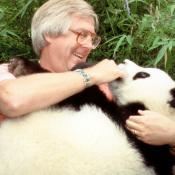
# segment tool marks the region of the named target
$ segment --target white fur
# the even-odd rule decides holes
[[[127,140],[126,136],[122,132],[102,111],[93,106],[84,106],[79,113],[69,109],[57,110],[53,111],[49,110],[45,110],[33,113],[25,117],[15,120],[9,120],[2,123],[0,131],[0,174],[7,175],[54,175],[132,175],[155,175],[151,169],[145,167],[140,155]]]

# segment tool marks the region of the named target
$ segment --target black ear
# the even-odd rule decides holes
[[[172,100],[167,103],[169,103],[171,107],[175,108],[175,88],[174,88],[170,90],[170,93],[172,97]]]

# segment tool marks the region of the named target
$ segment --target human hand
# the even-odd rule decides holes
[[[134,134],[135,134],[138,139],[146,143],[154,145],[165,145],[163,144],[175,145],[175,122],[164,116],[156,112],[155,112],[147,110],[144,111],[140,110],[138,111],[140,115],[132,116],[130,116],[128,120],[126,122],[126,127]]]
[[[114,61],[114,60],[105,59],[95,65],[91,67],[86,69],[86,71],[92,78],[93,83],[91,84],[95,84],[97,85],[109,82],[114,80],[120,77],[124,76],[124,73],[120,71],[117,65]]]

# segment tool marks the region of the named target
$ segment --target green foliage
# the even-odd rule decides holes
[[[119,62],[126,58],[131,59],[140,64],[150,66],[155,66],[163,68],[175,77],[175,71],[174,69],[175,61],[174,57],[175,53],[175,6],[173,1],[159,0],[155,1],[147,0],[117,0],[119,1],[113,0],[93,1],[90,2],[97,5],[94,5],[95,9],[99,15],[101,23],[100,31],[99,32],[102,37],[102,43],[98,49],[90,56],[94,59],[99,58],[109,57]]]
[[[13,0],[1,0],[0,3],[0,61],[2,62],[7,61],[12,57],[16,56],[20,56],[32,59],[32,58],[36,57],[33,52],[31,45],[30,32],[31,19],[33,14],[37,7],[41,5],[44,1],[38,0],[19,0],[21,1]]]
[[[103,58],[111,58],[119,62],[126,58],[129,58],[142,65],[156,66],[164,69],[175,77],[175,68],[174,70],[175,61],[174,57],[175,51],[175,9],[174,0],[101,0],[88,0],[89,3],[92,4],[100,19],[100,27],[99,34],[102,38],[102,44],[90,55],[90,59],[95,60],[99,60]],[[13,56],[21,56],[30,59],[35,59],[36,55],[34,54],[31,46],[30,29],[32,15],[35,11],[45,0],[19,0],[21,1],[13,0],[0,0],[0,61],[8,61],[9,58]]]

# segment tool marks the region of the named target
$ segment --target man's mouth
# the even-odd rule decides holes
[[[85,56],[81,54],[77,53],[72,54],[80,59],[84,59]]]

